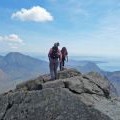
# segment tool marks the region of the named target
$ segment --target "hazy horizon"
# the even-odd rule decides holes
[[[107,71],[113,72],[116,71],[120,71],[120,64],[119,60],[120,62],[120,57],[112,57],[108,56],[110,57],[106,56],[89,56],[85,55],[87,56],[83,55],[85,56],[79,55],[77,56],[69,56],[69,60],[71,61],[71,60],[75,62],[76,60],[76,62],[79,61],[87,61],[91,62],[89,61],[93,62],[99,66],[102,70]],[[31,56],[32,57],[36,58],[40,60],[43,60],[48,62],[49,60],[48,61],[48,56],[44,54],[45,55],[41,55],[37,53],[36,54],[28,53],[22,53],[22,54]],[[4,56],[9,53],[4,53],[2,55]],[[69,62],[68,63],[69,65]]]

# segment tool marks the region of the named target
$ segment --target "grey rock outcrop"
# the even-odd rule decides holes
[[[80,100],[76,95],[74,95],[71,93],[66,89],[62,89],[60,88],[56,89],[52,88],[48,88],[41,91],[33,91],[25,93],[26,92],[19,92],[13,93],[10,95],[5,96],[1,98],[0,107],[0,109],[1,107],[3,112],[0,115],[0,119],[3,120],[46,120],[94,120],[111,120],[110,118],[99,111],[94,109],[95,108],[88,107],[83,103]]]
[[[107,79],[101,77],[94,74],[84,75],[77,71],[73,69],[69,69],[58,73],[58,77],[60,78],[54,81],[50,81],[50,76],[48,75],[41,76],[35,79],[36,80],[31,80],[21,84],[17,85],[15,90],[4,94],[0,95],[0,120],[34,120],[32,119],[39,120],[113,120],[118,120],[120,119],[120,115],[117,113],[120,113],[120,103],[118,99],[113,98],[112,93],[114,91],[111,91],[109,85],[110,85],[108,80],[107,82]],[[112,108],[116,108],[116,112],[112,112]]]

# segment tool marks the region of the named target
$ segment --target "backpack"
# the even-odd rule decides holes
[[[50,55],[51,58],[54,59],[58,59],[59,58],[58,51],[58,47],[54,47],[56,46],[52,47],[52,51]]]

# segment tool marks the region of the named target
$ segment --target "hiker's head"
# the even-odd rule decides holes
[[[54,47],[58,47],[60,45],[58,41],[57,43],[54,43]]]
[[[59,42],[57,42],[56,45],[59,46],[60,46]]]
[[[64,47],[63,46],[62,51],[67,51],[66,47]]]

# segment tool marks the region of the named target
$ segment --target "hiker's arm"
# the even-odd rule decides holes
[[[68,52],[66,52],[66,57],[68,63]]]
[[[66,57],[68,63],[68,54]]]
[[[62,59],[62,54],[60,50],[59,51],[59,60],[61,63]]]
[[[48,58],[50,58],[50,55],[52,51],[52,49],[50,49],[48,54]]]

